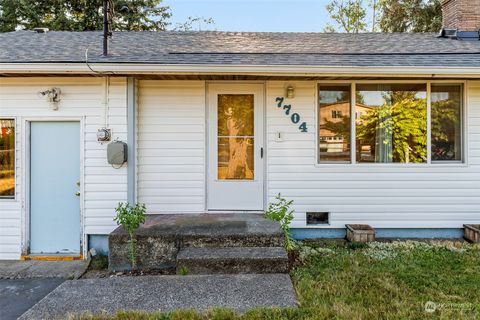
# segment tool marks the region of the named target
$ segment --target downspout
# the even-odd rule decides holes
[[[127,199],[128,203],[133,204],[136,202],[136,155],[136,108],[137,110],[136,101],[137,103],[136,94],[136,83],[134,77],[127,77],[127,144],[128,148],[127,177]]]

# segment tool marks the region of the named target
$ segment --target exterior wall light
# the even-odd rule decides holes
[[[291,85],[289,85],[286,89],[286,97],[290,99],[294,98],[295,94],[295,88]]]
[[[60,101],[60,96],[61,92],[60,88],[55,88],[55,87],[50,89],[38,92],[38,96],[41,97],[47,97],[47,98],[51,105],[53,110],[58,110],[58,104]]]

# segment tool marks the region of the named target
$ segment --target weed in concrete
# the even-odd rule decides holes
[[[182,266],[179,271],[180,275],[181,275],[185,276],[189,274],[189,272],[188,268],[187,268],[184,266]]]

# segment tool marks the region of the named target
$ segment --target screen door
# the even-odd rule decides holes
[[[263,210],[264,151],[263,146],[263,84],[214,84],[209,86],[209,152],[208,193],[208,210]]]

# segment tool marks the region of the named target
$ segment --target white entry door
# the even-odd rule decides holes
[[[208,185],[208,210],[263,210],[264,188],[263,184],[264,176],[263,168],[264,148],[263,123],[264,107],[263,84],[209,84],[209,116]]]

